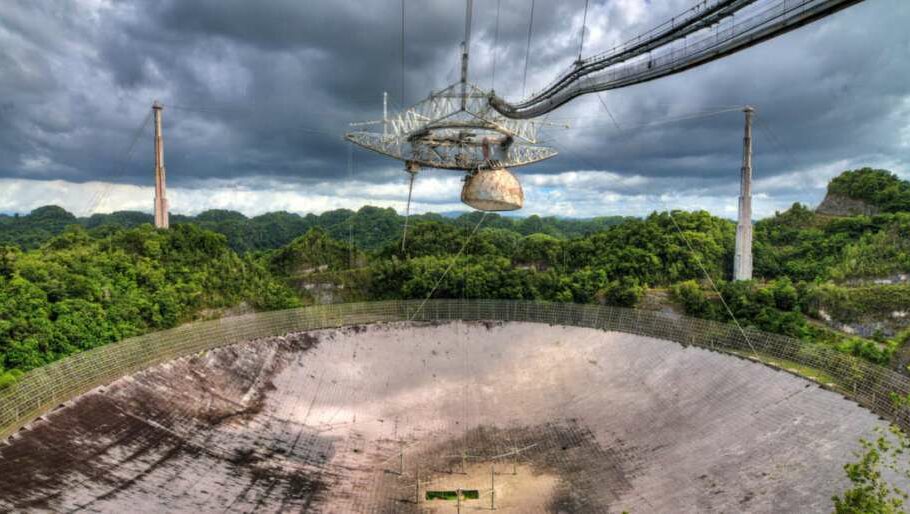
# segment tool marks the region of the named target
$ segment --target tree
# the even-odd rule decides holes
[[[910,211],[910,182],[899,179],[896,175],[887,170],[866,168],[843,172],[829,183],[828,189],[829,193],[834,193],[864,201],[879,208],[884,212],[891,212]]]
[[[312,228],[305,235],[296,239],[287,246],[276,251],[268,256],[268,265],[272,272],[284,276],[290,276],[321,271],[336,271],[354,268],[362,264],[362,254],[347,243],[341,242],[331,238],[327,232],[320,228]]]
[[[262,262],[249,257],[242,258],[228,248],[226,236],[183,223],[167,231],[159,231],[146,224],[130,230],[117,229],[98,237],[78,226],[68,228],[39,248],[23,252],[5,245],[0,252],[0,383],[8,384],[23,371],[37,367],[73,353],[152,330],[168,328],[192,319],[202,310],[229,307],[245,302],[256,308],[280,309],[300,305],[294,294],[266,270]]]
[[[694,280],[688,280],[675,285],[671,290],[674,297],[682,306],[687,315],[699,317],[711,317],[712,307],[702,289],[700,285]]]
[[[514,258],[516,262],[532,266],[537,269],[545,269],[555,267],[562,267],[562,245],[560,240],[552,236],[544,234],[536,233],[522,238],[515,253]]]
[[[10,245],[0,245],[0,278],[10,279],[11,278],[15,269],[15,263],[21,254],[20,248]]]
[[[640,300],[644,293],[644,287],[641,286],[636,278],[624,276],[619,279],[610,282],[600,295],[606,304],[623,307],[634,307]]]

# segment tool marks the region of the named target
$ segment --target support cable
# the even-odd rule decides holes
[[[667,357],[667,354],[656,353],[653,358],[648,362],[653,362],[660,366],[674,366]],[[722,388],[715,388],[704,396],[708,401],[712,401],[716,398],[725,395]],[[736,371],[730,370],[725,371],[717,369],[717,378],[721,383],[727,380]],[[594,332],[582,341],[579,341],[579,347],[583,347],[588,343],[602,336],[602,332]],[[680,390],[685,394],[692,396],[705,393],[701,391],[696,391],[690,386],[685,386]],[[656,402],[660,408],[667,409],[673,406],[667,401],[657,396]],[[590,169],[597,169],[598,167],[575,154],[577,160]],[[641,500],[649,507],[646,511],[655,511],[654,507],[646,498],[642,497]],[[658,443],[663,442],[675,441],[672,436],[662,436]],[[593,392],[573,399],[572,402],[577,402],[594,394]],[[640,387],[647,389],[650,385],[639,379]],[[571,154],[571,152],[560,147],[560,154]],[[652,412],[649,416],[650,420],[655,420],[655,416]],[[752,414],[756,420],[763,419],[755,415],[758,411]],[[515,447],[509,438],[509,446]],[[725,400],[730,400],[730,397],[726,397]],[[737,396],[736,399],[742,398]]]
[[[405,218],[404,223],[401,247],[401,249],[403,256],[406,248],[406,242],[408,227],[409,218],[413,187],[416,175],[416,172],[412,171],[408,171],[409,175],[409,184]]]
[[[465,48],[465,53],[469,53],[470,47],[470,43],[472,24],[473,0],[467,0],[466,5],[465,30],[464,40]]]
[[[531,0],[531,7],[527,43],[526,56],[524,68],[522,91],[522,97],[525,97],[528,67],[530,55],[530,49],[533,25],[535,5],[535,0]]]
[[[616,128],[618,133],[625,135],[631,134],[636,130],[644,129],[686,121],[714,116],[733,111],[742,112],[742,106],[735,107],[725,108],[711,111],[697,112],[681,116],[668,118],[654,122],[637,125],[625,126],[620,126],[613,118],[613,124]],[[563,130],[592,129],[597,129],[606,125],[600,124],[594,124],[580,125],[581,124],[563,128]],[[556,140],[545,137],[539,137],[537,143],[551,145],[559,145]],[[609,113],[612,119],[612,114],[607,107]],[[559,153],[565,153],[564,149]],[[549,135],[549,131],[545,134]]]
[[[122,159],[122,163],[119,169],[111,178],[113,180],[123,174],[130,160],[139,138],[147,126],[152,117],[152,111],[150,108],[139,127],[135,132]],[[102,190],[94,196],[89,203],[89,207],[86,212],[87,217],[93,214],[100,204],[108,195],[115,183],[109,181]]]
[[[709,283],[711,287],[718,296],[726,311],[734,323],[752,352],[755,359],[759,362],[764,363],[742,326],[716,285],[714,281],[704,266],[698,254],[696,253],[689,240],[679,226],[669,206],[662,200],[667,210],[669,216],[674,226],[686,244],[690,252]]]
[[[709,283],[712,289],[720,299],[727,313],[730,317],[745,341],[755,358],[759,362],[764,363],[744,329],[716,285],[716,284],[704,266],[699,256],[695,251],[688,238],[678,224],[668,204],[661,197],[661,200],[665,207],[672,223],[686,245],[693,258]],[[724,112],[729,112],[735,109],[725,109],[722,110],[700,115],[698,117],[715,115]],[[591,166],[583,162],[583,164],[595,170],[597,166]],[[743,109],[740,106],[738,110]]]
[[[461,111],[466,110],[467,100],[467,87],[469,62],[470,42],[472,22],[473,0],[467,0],[466,5],[465,28],[464,38],[462,42],[461,69],[460,79],[461,89]]]
[[[413,314],[409,317],[408,321],[413,321],[425,305],[435,292],[443,280],[451,270],[464,251],[471,240],[487,216],[488,212],[484,210],[483,214],[478,222],[474,227],[457,253],[434,285],[429,294],[423,300]]]
[[[348,225],[349,225],[349,260],[348,269],[354,269],[354,252],[353,229],[353,214]],[[353,142],[348,142],[348,169],[349,183],[353,183]]]
[[[497,63],[498,48],[498,44],[500,24],[501,0],[497,0],[497,5],[496,24],[493,48],[492,78],[491,83],[491,91],[495,90],[496,67]]]
[[[401,0],[401,32],[400,43],[401,65],[401,106],[405,105],[405,0]]]
[[[586,29],[586,21],[588,9],[589,0],[585,0],[585,5],[583,17],[583,20],[580,37],[580,44],[578,58],[578,63],[581,64],[582,62],[582,55],[584,42],[584,38]]]
[[[173,105],[167,105],[168,108],[172,110],[180,110],[194,112],[224,114],[237,114],[239,113],[246,114],[250,113],[248,109],[238,108],[227,108],[212,106],[195,106]]]
[[[742,106],[735,107],[703,112],[696,112],[691,114],[668,118],[658,121],[637,125],[624,127],[623,131],[627,132],[634,129],[640,129],[653,127],[680,122],[709,117],[729,112],[742,111]],[[593,124],[583,125],[579,124],[571,127],[566,130],[587,129],[597,128],[604,125],[601,124]]]
[[[622,132],[622,129],[613,115],[611,111],[602,97],[599,91],[596,95],[602,106],[609,116],[618,131]]]
[[[762,132],[768,140],[776,149],[786,163],[795,172],[800,168],[794,157],[795,153],[791,151],[783,141],[766,121],[759,116],[759,112],[757,110],[754,117],[756,127]],[[808,187],[804,186],[803,191],[807,191]]]
[[[494,95],[490,99],[491,106],[503,115],[513,119],[530,119],[551,111],[579,96],[593,92],[624,87],[681,72],[745,49],[836,13],[863,0],[772,0],[753,6],[759,0],[718,0],[712,6],[697,5],[682,16],[649,31],[607,53],[590,57],[566,70],[541,91],[512,104]],[[720,40],[707,29],[729,18],[731,28],[720,33]],[[700,34],[693,44],[687,44],[687,37]],[[675,42],[683,43],[686,50],[680,53]],[[660,54],[653,62],[650,56],[652,49]],[[746,17],[735,22],[735,14]],[[650,55],[647,61],[638,58],[646,54]]]

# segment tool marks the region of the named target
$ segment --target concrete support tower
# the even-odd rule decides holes
[[[167,229],[169,226],[168,211],[168,203],[166,195],[166,180],[163,153],[162,122],[161,117],[163,106],[159,102],[155,101],[152,107],[154,115],[155,129],[155,202],[154,206],[155,222],[155,227],[159,229]]]
[[[752,170],[752,120],[754,109],[747,105],[744,109],[745,117],[745,130],[743,144],[743,162],[741,170],[741,192],[739,198],[739,212],[735,246],[734,271],[733,269],[734,280],[751,280],[753,271],[752,252],[752,197],[751,192]]]

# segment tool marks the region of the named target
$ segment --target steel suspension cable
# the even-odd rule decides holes
[[[697,112],[686,115],[659,120],[654,122],[636,125],[620,126],[613,116],[611,112],[604,102],[603,104],[612,120],[612,126],[616,127],[618,134],[625,135],[631,134],[635,130],[644,129],[697,119],[705,118],[729,112],[742,111],[742,106],[726,108],[711,111]],[[563,130],[595,129],[606,126],[604,124],[578,124],[580,125],[566,126]],[[554,140],[542,137],[537,140],[541,144],[553,145],[558,143]],[[560,149],[561,154],[566,152]]]
[[[404,223],[401,247],[401,250],[404,255],[406,247],[406,242],[409,220],[410,208],[412,197],[413,187],[417,171],[408,171],[409,177],[409,184],[405,218]]]
[[[788,149],[781,138],[773,131],[770,125],[758,115],[757,110],[754,117],[756,128],[765,135],[769,142],[775,147],[782,157],[794,172],[800,167],[793,156],[795,153]],[[807,188],[803,186],[803,192]]]
[[[863,0],[772,0],[752,6],[758,0],[717,0],[717,3],[702,10],[694,9],[682,20],[671,19],[669,26],[664,25],[637,37],[629,44],[615,48],[609,53],[588,58],[579,64],[572,66],[541,91],[513,104],[495,96],[490,97],[490,104],[500,113],[512,119],[530,119],[555,109],[576,97],[593,92],[629,86],[687,70],[740,51],[836,13]],[[729,19],[730,28],[711,34],[706,32],[693,43],[687,43],[685,39]],[[653,50],[660,53],[656,59],[635,59]],[[685,50],[676,50],[674,42],[686,42]],[[735,14],[746,16],[742,21]]]
[[[498,44],[500,24],[501,0],[497,0],[497,4],[496,25],[494,38],[492,71],[491,90],[495,90],[496,67],[497,63],[498,49]]]
[[[647,128],[691,120],[713,116],[729,112],[739,111],[743,110],[741,106],[735,107],[703,112],[698,112],[681,116],[668,118],[654,122],[637,125],[627,126],[621,130],[626,131],[637,129]],[[598,128],[604,124],[588,124],[584,125],[580,124],[578,125],[573,125],[569,130]]]
[[[423,300],[413,314],[409,317],[409,321],[413,321],[423,308],[427,302],[432,296],[438,288],[442,281],[452,269],[457,261],[463,253],[469,243],[487,216],[488,212],[484,210],[483,214],[478,222],[474,227],[457,253],[434,285],[429,294]]]
[[[122,160],[121,166],[112,178],[116,178],[122,175],[131,158],[133,152],[140,136],[147,126],[152,116],[152,111],[150,108],[139,127],[135,132],[129,144]],[[93,214],[100,204],[107,196],[114,185],[113,182],[108,182],[100,192],[93,196],[86,213],[89,215]]]
[[[401,0],[401,30],[400,43],[401,65],[401,106],[405,105],[405,0]]]
[[[527,42],[526,57],[524,65],[523,81],[522,90],[522,97],[524,97],[526,92],[526,83],[527,79],[528,67],[530,55],[530,49],[533,25],[535,5],[536,1],[535,0],[531,0],[531,7],[529,24]]]
[[[673,215],[672,210],[664,199],[660,198],[663,204],[673,225],[685,243],[691,255],[714,291],[718,296],[725,310],[732,320],[738,331],[742,336],[756,360],[763,363],[765,362],[760,356],[738,319],[731,309],[702,262],[700,257],[695,251],[689,239],[681,229]],[[592,166],[586,162],[581,163],[592,169],[596,169],[596,166]],[[719,111],[722,112],[729,112],[729,110]],[[563,149],[561,153],[566,153]]]
[[[622,129],[613,115],[611,111],[602,97],[599,91],[596,95],[602,106],[609,116],[613,123],[616,127],[618,131],[622,131]]]
[[[579,49],[578,62],[581,63],[582,61],[582,56],[584,41],[584,37],[586,29],[586,22],[587,14],[588,10],[589,0],[585,0],[585,5],[583,17],[583,20],[580,37],[580,44]]]
[[[353,229],[353,214],[352,216],[349,225],[349,263],[348,268],[353,270],[354,266],[353,261],[354,252]],[[348,171],[349,183],[353,183],[353,142],[348,142]]]
[[[707,271],[702,262],[701,259],[692,246],[689,240],[679,226],[668,205],[664,201],[669,217],[674,226],[684,241],[692,256],[708,281],[711,287],[718,296],[725,309],[752,352],[757,361],[765,363],[757,351],[737,318],[716,285],[713,279]]]

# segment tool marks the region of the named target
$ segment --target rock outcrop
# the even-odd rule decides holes
[[[862,200],[853,198],[837,193],[833,193],[829,191],[824,199],[814,211],[819,214],[838,216],[873,215],[878,214],[882,211],[877,207],[869,204]]]

